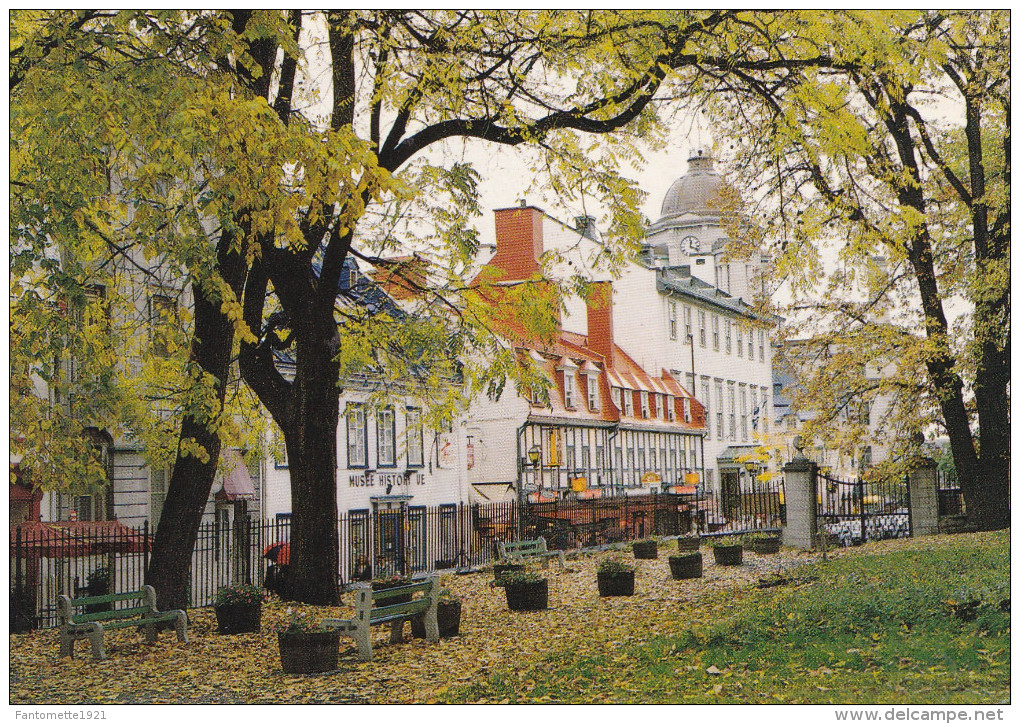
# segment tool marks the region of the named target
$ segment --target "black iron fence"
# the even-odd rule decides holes
[[[956,476],[942,469],[937,469],[937,476],[938,513],[940,517],[964,515],[966,511],[963,495]]]
[[[712,495],[654,494],[526,504],[522,511],[516,502],[484,505],[460,504],[345,513],[339,517],[340,559],[339,579],[342,584],[392,573],[406,574],[478,567],[495,559],[496,541],[545,536],[550,547],[564,549],[599,545],[654,536],[779,527],[785,514],[781,482],[766,489],[743,492],[725,499]],[[147,524],[135,529],[112,522],[97,525],[35,522],[11,527],[10,550],[11,631],[56,625],[56,597],[62,594],[74,597],[137,589],[144,583],[153,536]],[[291,521],[285,518],[272,521],[237,520],[231,523],[215,522],[201,525],[193,553],[189,600],[192,608],[211,605],[219,588],[232,583],[249,582],[286,593]]]
[[[901,479],[867,480],[863,478],[849,481],[840,480],[819,472],[817,476],[818,514],[820,530],[836,535],[842,545],[856,545],[871,540],[906,537],[911,536],[911,527],[909,507],[909,475]]]

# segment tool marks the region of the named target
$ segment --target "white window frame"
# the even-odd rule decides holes
[[[376,415],[377,429],[377,463],[380,468],[386,468],[397,467],[396,442],[395,427],[396,423],[395,411],[391,406],[379,410]]]
[[[595,412],[599,410],[598,379],[597,375],[593,374],[587,374],[587,394],[589,411]]]
[[[685,305],[684,308],[685,335],[685,339],[690,339],[693,343],[692,313],[690,305]]]
[[[713,351],[719,351],[720,347],[719,317],[719,315],[713,313],[712,318]]]
[[[623,391],[624,414],[629,417],[634,417],[633,390],[625,389]]]
[[[671,300],[668,304],[668,324],[669,338],[673,340],[677,339],[677,306],[676,302]]]
[[[667,395],[666,399],[666,403],[667,419],[671,422],[675,421],[676,416],[675,403],[675,399],[673,395]]]
[[[405,412],[406,457],[408,467],[424,467],[424,447],[421,409],[413,408],[407,408]]]
[[[706,311],[698,309],[699,333],[699,343],[701,348],[705,348],[707,346],[706,315]]]
[[[650,415],[649,393],[646,391],[640,391],[641,417],[644,419],[648,419]]]
[[[349,403],[345,415],[347,426],[347,459],[348,468],[368,468],[367,417],[364,405],[359,403]]]
[[[564,383],[563,387],[564,399],[564,406],[569,409],[575,408],[576,384],[575,375],[573,371],[564,369],[563,376]]]
[[[692,418],[691,399],[688,397],[683,397],[683,410],[684,422],[688,423],[692,422]]]

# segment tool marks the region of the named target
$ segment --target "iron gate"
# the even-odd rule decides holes
[[[908,537],[912,534],[909,507],[909,475],[900,480],[869,481],[861,478],[851,481],[840,480],[819,472],[817,476],[817,485],[819,530],[837,535],[841,545],[858,545],[867,541]]]

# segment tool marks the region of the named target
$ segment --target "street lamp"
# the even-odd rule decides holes
[[[537,468],[541,455],[541,449],[536,442],[528,451],[528,457],[532,465]]]

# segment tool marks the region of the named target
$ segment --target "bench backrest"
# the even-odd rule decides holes
[[[94,596],[89,596],[72,599],[65,595],[58,596],[58,619],[61,624],[74,623],[84,623],[126,618],[132,616],[141,616],[156,611],[156,595],[153,587],[145,584],[140,590]],[[97,604],[115,603],[122,601],[133,601],[135,605],[111,610],[88,613],[84,612],[85,607]]]
[[[422,613],[429,608],[432,597],[438,595],[436,579],[430,578],[425,580],[384,589],[374,590],[367,584],[359,588],[356,606],[357,611],[356,616],[359,620],[369,622]],[[411,595],[422,592],[422,597],[406,602],[386,604],[387,600],[402,596]]]
[[[533,553],[543,553],[547,552],[546,542],[543,536],[536,539],[528,539],[509,542],[498,542],[498,549],[501,557],[520,555],[525,555]]]

